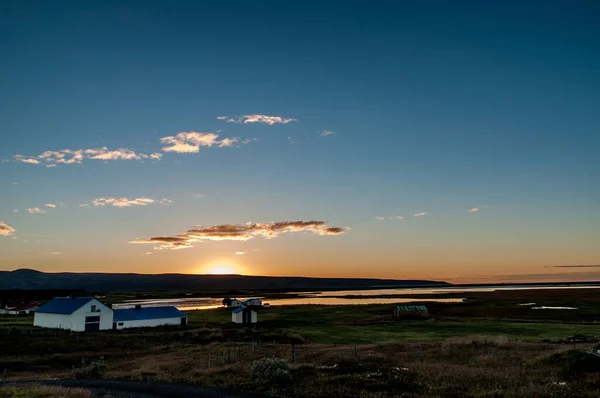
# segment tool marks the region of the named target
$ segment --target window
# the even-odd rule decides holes
[[[97,307],[96,305],[92,305],[91,308],[91,312],[95,312],[97,311]]]
[[[93,322],[92,323],[100,322],[100,316],[87,316],[85,320],[86,324],[87,323]]]
[[[125,324],[123,322],[119,322],[118,325],[118,326],[122,326]]]

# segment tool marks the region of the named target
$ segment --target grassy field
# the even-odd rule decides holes
[[[73,368],[81,367],[82,360],[93,360],[103,357],[107,367],[104,378],[172,382],[230,387],[251,391],[264,391],[283,396],[313,397],[320,396],[342,397],[347,396],[369,397],[410,396],[484,397],[597,396],[600,392],[600,365],[596,369],[594,359],[580,358],[583,350],[597,349],[597,343],[562,344],[554,340],[576,335],[600,336],[600,303],[593,291],[573,294],[566,290],[559,292],[531,294],[526,300],[546,305],[576,306],[582,310],[534,310],[520,306],[521,296],[481,294],[464,303],[429,303],[431,319],[407,321],[394,319],[391,305],[322,306],[276,306],[259,311],[259,324],[249,327],[232,324],[230,310],[224,309],[188,312],[188,326],[83,334],[32,328],[32,317],[0,317],[0,371],[5,368],[9,379],[73,378]],[[292,363],[292,343],[295,344],[296,361],[290,369],[293,384],[273,385],[271,392],[256,383],[251,370],[253,361],[263,358],[280,358]]]

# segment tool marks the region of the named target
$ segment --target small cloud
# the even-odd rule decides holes
[[[483,209],[488,209],[491,207],[487,205],[483,205],[479,207],[474,207],[468,210],[468,212],[475,213],[476,213]]]
[[[47,253],[44,254],[48,255],[62,255],[62,253],[60,252],[51,252]]]
[[[251,115],[235,116],[218,116],[217,119],[225,121],[229,123],[241,123],[245,124],[252,123],[264,123],[269,125],[280,124],[285,124],[293,122],[298,122],[298,120],[294,118],[286,118],[278,116],[270,116],[259,114],[249,114]]]
[[[43,165],[47,167],[54,167],[58,164],[80,164],[85,160],[98,160],[103,161],[126,160],[133,160],[160,159],[163,155],[159,153],[146,154],[138,153],[130,149],[120,148],[110,151],[106,146],[101,148],[79,149],[73,150],[65,149],[54,151],[46,151],[36,156],[30,157],[26,157],[22,155],[15,155],[14,159],[19,162]]]
[[[14,233],[16,230],[5,223],[1,221],[0,222],[0,236],[8,236]]]
[[[193,247],[194,243],[210,240],[231,240],[246,241],[256,237],[262,237],[268,239],[277,238],[281,233],[303,232],[301,231],[311,232],[316,235],[322,236],[343,234],[348,228],[328,226],[326,222],[322,221],[283,221],[281,222],[274,222],[267,224],[254,223],[238,224],[239,225],[228,224],[209,226],[199,226],[176,236],[159,236],[146,239],[138,239],[128,242],[134,244],[154,244],[154,250],[173,250],[184,249]]]
[[[56,205],[54,204],[46,204],[43,206],[51,208],[56,208]]]
[[[257,138],[255,137],[250,139],[250,138],[242,140],[241,143],[244,144],[248,144],[252,142],[257,140]]]
[[[41,209],[38,207],[31,207],[33,208],[28,208],[27,211],[31,214],[41,214],[46,213],[46,211]]]
[[[200,193],[196,193],[192,194],[192,197],[198,199],[204,198],[205,196],[204,194]]]
[[[237,251],[235,254],[239,256],[246,254],[246,252],[244,251]]]
[[[419,217],[427,215],[427,212],[420,212],[422,213],[418,213],[414,214],[415,217]]]
[[[254,252],[256,252],[260,250],[261,249],[255,248],[251,250]]]
[[[157,201],[157,203],[165,205],[169,205],[173,203],[174,203],[174,201],[169,199],[161,199]]]
[[[384,220],[385,218],[386,217],[376,216],[375,219],[378,220]]]
[[[201,147],[210,147],[214,146],[223,147],[231,147],[233,143],[238,142],[239,138],[225,138],[219,141],[219,135],[215,133],[196,132],[190,131],[192,132],[182,132],[174,136],[169,136],[161,138],[160,140],[163,145],[162,150],[166,152],[185,153],[198,153]]]
[[[151,255],[154,253],[152,252],[148,252],[144,253],[144,255]]]
[[[403,220],[404,217],[402,216],[396,216],[395,219],[399,220]]]
[[[322,130],[324,131],[319,131],[318,134],[324,137],[327,136],[336,134],[334,133],[336,132],[326,130]]]
[[[88,204],[80,204],[79,207],[82,208],[88,208],[91,206]]]
[[[288,136],[287,139],[289,140],[290,144],[294,144],[295,142],[292,138]]]
[[[119,207],[144,206],[155,203],[156,201],[152,199],[143,197],[133,199],[129,199],[125,197],[111,197],[107,198],[97,198],[92,201],[92,205],[95,207],[103,207],[107,205],[111,205],[115,207]],[[159,204],[162,201],[168,201],[168,199],[163,199],[159,201],[158,200]]]
[[[19,182],[12,182],[12,185],[19,185]]]
[[[13,209],[13,212],[16,213],[18,212],[18,209]]]

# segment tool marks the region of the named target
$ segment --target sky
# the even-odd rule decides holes
[[[420,1],[226,1],[5,1],[0,3],[0,270],[32,268],[48,272],[221,273],[444,280],[455,282],[600,280],[600,24],[600,3],[593,1]]]

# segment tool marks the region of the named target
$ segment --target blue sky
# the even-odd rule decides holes
[[[28,267],[49,271],[212,272],[216,268],[256,274],[412,278],[505,279],[514,274],[554,274],[550,278],[599,278],[600,268],[569,269],[570,276],[552,265],[599,265],[600,187],[599,133],[600,106],[600,5],[593,1],[503,2],[309,2],[243,1],[217,2],[81,2],[5,1],[0,6],[0,53],[3,58],[0,97],[0,192],[0,219],[6,227],[0,239],[0,270]],[[295,221],[324,221],[328,223],[281,228],[268,240],[260,227],[243,239],[195,238],[185,250],[152,250],[154,246],[127,243],[157,237],[176,237],[197,226]],[[103,149],[104,157],[124,148],[140,160],[84,160],[50,167],[40,155],[47,151]],[[213,139],[195,153],[169,152],[163,138],[193,131]],[[149,198],[155,202],[117,207],[109,198]],[[346,228],[338,234],[321,234],[324,226]],[[28,213],[36,206],[46,213]]]

